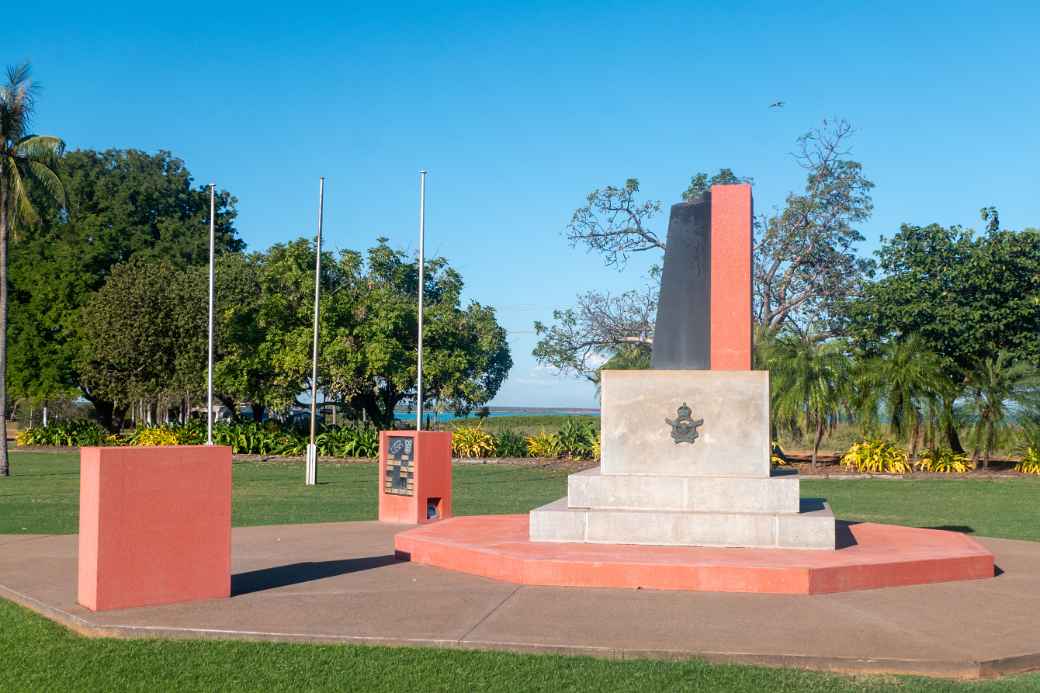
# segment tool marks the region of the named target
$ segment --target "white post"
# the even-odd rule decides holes
[[[324,177],[321,177],[319,183],[319,197],[318,222],[316,240],[316,259],[313,325],[312,366],[310,429],[309,443],[307,447],[305,481],[305,485],[316,485],[317,450],[315,441],[316,435],[317,393],[318,370],[319,328],[319,310],[321,259],[321,246],[323,219]]]
[[[417,378],[416,431],[422,431],[423,399],[422,379],[423,375],[423,330],[424,308],[424,246],[425,224],[425,183],[427,172],[424,168],[420,173],[419,247],[418,254],[418,305]]]
[[[213,369],[214,347],[214,314],[215,292],[215,184],[211,182],[210,187],[209,257],[208,319],[208,356],[207,379],[207,445],[213,446]]]

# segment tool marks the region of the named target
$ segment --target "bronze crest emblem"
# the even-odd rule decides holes
[[[677,418],[674,420],[666,418],[665,421],[672,429],[671,436],[676,444],[683,443],[688,443],[693,444],[699,436],[699,434],[696,428],[704,424],[703,419],[694,420],[691,416],[692,412],[685,401],[683,403],[677,410]]]

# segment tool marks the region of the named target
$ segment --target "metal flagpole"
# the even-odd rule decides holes
[[[214,348],[214,315],[215,293],[215,184],[211,182],[210,187],[209,257],[208,320],[208,358],[207,381],[207,445],[213,446],[213,370]]]
[[[416,427],[417,432],[422,430],[423,405],[422,379],[423,375],[423,330],[424,308],[424,247],[425,225],[425,183],[427,170],[423,169],[420,174],[419,235],[418,268],[418,297],[417,382]]]
[[[316,243],[315,293],[314,300],[311,399],[310,424],[310,436],[307,448],[306,473],[305,485],[316,485],[316,477],[317,451],[315,441],[316,435],[317,393],[318,371],[319,310],[321,259],[321,245],[323,221],[324,177],[321,177],[319,183],[319,197],[318,220]]]

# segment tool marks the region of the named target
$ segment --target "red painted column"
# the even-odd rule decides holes
[[[711,187],[711,243],[710,366],[712,370],[750,370],[752,349],[752,190],[749,184],[715,185]]]

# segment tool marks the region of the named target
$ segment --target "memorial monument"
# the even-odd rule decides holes
[[[672,208],[650,370],[603,370],[601,384],[601,466],[568,477],[568,497],[521,515],[464,516],[412,528],[394,536],[395,556],[414,562],[524,585],[788,594],[818,594],[947,581],[989,578],[994,575],[993,554],[973,539],[955,532],[869,523],[837,523],[826,503],[800,499],[798,474],[771,469],[769,372],[752,370],[752,197],[749,185],[725,185]]]
[[[752,370],[752,198],[750,185],[717,185],[697,198],[672,206],[650,370],[603,370],[601,382],[601,466],[569,476],[567,497],[530,512],[530,541],[687,546],[835,549],[835,518],[824,502],[801,500],[797,473],[774,473],[771,467],[769,372]]]

